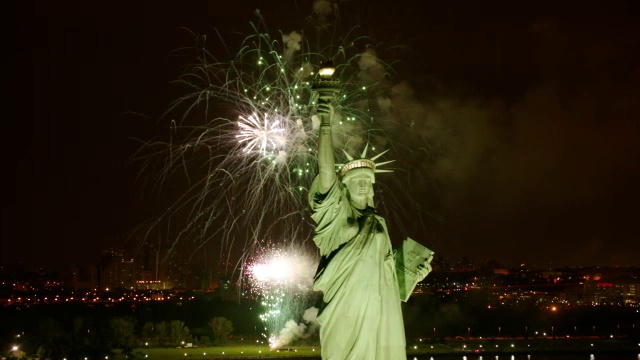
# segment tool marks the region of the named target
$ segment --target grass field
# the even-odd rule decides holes
[[[293,347],[277,350],[270,350],[268,346],[264,345],[231,344],[227,346],[188,348],[159,348],[139,349],[146,355],[148,360],[175,360],[188,359],[188,360],[237,357],[256,357],[268,359],[306,357],[320,357],[320,351],[319,347],[309,346],[291,346]],[[445,344],[421,345],[415,345],[415,350],[412,346],[408,350],[408,354],[422,354],[426,353],[439,354],[450,353],[464,350],[461,346],[452,346]]]
[[[140,349],[147,357],[150,360],[170,360],[187,359],[191,360],[202,359],[244,357],[250,358],[255,357],[269,359],[273,359],[287,357],[319,357],[320,353],[319,348],[308,346],[298,346],[276,351],[270,350],[268,346],[264,345],[231,344],[227,346],[189,348],[158,348]]]

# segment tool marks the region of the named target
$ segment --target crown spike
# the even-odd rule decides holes
[[[392,172],[394,170],[379,170],[378,167],[388,164],[396,160],[391,160],[379,163],[375,163],[375,160],[388,151],[388,149],[370,159],[366,159],[366,155],[368,148],[368,144],[367,142],[360,158],[354,159],[344,148],[343,151],[345,155],[349,161],[344,164],[336,164],[337,169],[336,170],[338,174],[341,178],[345,176],[347,172],[354,169],[367,168],[375,173]]]
[[[384,162],[376,163],[376,168],[396,161],[395,159],[393,160],[386,161]]]
[[[352,161],[354,160],[352,156],[344,149],[342,149],[348,160],[348,161]]]
[[[359,157],[362,159],[366,158],[366,155],[368,148],[369,143],[367,142],[361,156]]]
[[[389,149],[386,150],[371,158],[372,161],[374,161],[389,151]]]

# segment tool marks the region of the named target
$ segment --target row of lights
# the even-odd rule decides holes
[[[11,351],[18,351],[19,346],[16,345],[12,346]],[[594,354],[590,354],[590,359],[594,359]],[[512,343],[509,347],[513,348],[516,346]],[[110,358],[106,355],[103,359],[107,360]],[[462,347],[466,349],[467,345],[465,343]],[[208,354],[205,352],[203,352],[203,356],[206,356]],[[262,354],[262,350],[259,350],[257,353]],[[463,360],[465,360],[468,358],[465,356],[463,356]],[[511,355],[511,359],[514,360],[514,355]],[[185,351],[184,356],[189,356]],[[145,354],[145,358],[148,358],[148,354]],[[496,354],[495,358],[496,360],[499,358]],[[88,357],[84,357],[84,360],[88,360]],[[417,346],[414,346],[413,349],[417,349]],[[312,351],[315,352],[315,348],[312,348]],[[591,343],[591,348],[595,344]],[[415,356],[413,360],[418,360]],[[435,359],[432,356],[430,359],[431,360]],[[225,355],[224,351],[220,354]],[[297,352],[297,349],[294,349],[294,352]],[[279,353],[280,349],[275,351]],[[244,354],[244,351],[241,351],[241,354]],[[640,359],[640,354],[638,354],[638,358]],[[530,358],[530,355],[527,355],[528,359]],[[482,348],[482,344],[478,347]],[[496,346],[497,349],[500,346],[496,345]],[[63,360],[67,360],[67,358],[63,358]],[[432,344],[431,349],[434,348]],[[481,360],[482,356],[478,359]],[[145,345],[149,345],[146,342]],[[529,347],[531,345],[526,345]],[[640,346],[640,343],[637,345]]]

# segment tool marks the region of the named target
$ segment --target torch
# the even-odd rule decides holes
[[[313,94],[311,99],[312,105],[316,105],[320,106],[334,103],[337,101],[340,90],[340,81],[331,78],[335,71],[335,68],[331,59],[321,63],[316,79],[313,82],[311,87]],[[322,125],[330,125],[330,115],[323,113],[318,115],[320,118]]]

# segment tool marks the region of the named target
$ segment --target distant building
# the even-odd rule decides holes
[[[119,249],[110,249],[103,252],[101,256],[99,270],[99,289],[114,288],[131,288],[134,286],[135,278],[135,263],[133,258],[126,256],[123,250]]]
[[[163,281],[157,280],[136,280],[134,288],[137,290],[164,290],[166,289],[165,284]]]
[[[614,282],[589,280],[584,282],[584,301],[593,304],[620,305],[638,305],[640,301],[639,295],[640,283],[630,282]]]
[[[89,266],[67,265],[62,270],[60,273],[60,281],[66,286],[76,289],[91,289],[98,286],[98,270],[94,265]]]

